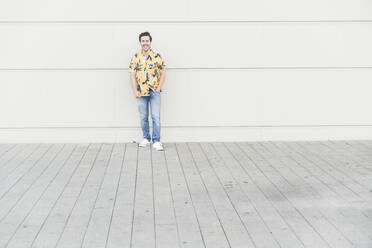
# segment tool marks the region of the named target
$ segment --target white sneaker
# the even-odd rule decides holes
[[[139,143],[139,147],[145,147],[150,144],[150,141],[146,139],[144,139]]]
[[[164,151],[163,146],[161,142],[156,142],[153,144],[153,148],[157,150],[158,151],[163,151],[163,149]]]

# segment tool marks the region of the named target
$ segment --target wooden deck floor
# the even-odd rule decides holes
[[[101,248],[105,247],[168,248],[219,248],[278,247],[289,248],[312,247],[316,248],[327,247],[341,248],[346,247],[372,247],[372,141],[327,141],[323,142],[260,142],[238,143],[166,143],[164,152],[156,152],[149,148],[138,149],[136,144],[0,144],[0,247],[78,247]]]

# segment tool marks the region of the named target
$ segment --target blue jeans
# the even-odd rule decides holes
[[[149,104],[150,106],[151,114],[153,130],[152,135],[152,141],[155,142],[159,142],[160,140],[160,132],[161,126],[160,119],[160,115],[161,97],[160,92],[155,92],[151,90],[150,91],[150,96],[143,96],[137,99],[138,103],[138,108],[140,116],[141,130],[142,128],[143,137],[150,141],[151,141],[150,135],[149,132],[149,117],[148,119],[149,111]]]

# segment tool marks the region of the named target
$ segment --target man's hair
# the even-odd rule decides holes
[[[150,40],[150,42],[152,42],[152,38],[149,32],[144,32],[139,35],[139,40],[141,43],[141,38],[145,36],[149,36]]]

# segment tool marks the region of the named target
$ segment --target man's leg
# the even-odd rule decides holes
[[[161,95],[160,92],[155,92],[151,91],[150,96],[150,107],[151,111],[152,123],[153,128],[152,137],[153,143],[161,141],[160,140],[160,132],[161,128],[160,115],[161,99]]]
[[[141,127],[143,135],[143,138],[148,139],[146,140],[151,141],[151,138],[149,132],[148,108],[150,96],[143,96],[137,99],[138,105],[138,111],[139,109]]]

